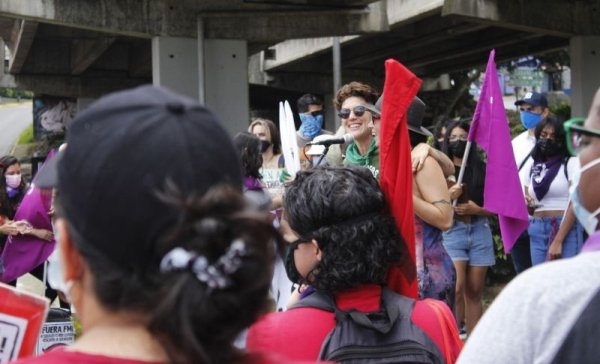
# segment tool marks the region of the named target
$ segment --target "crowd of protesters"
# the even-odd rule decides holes
[[[311,362],[321,359],[334,329],[347,317],[384,313],[399,294],[386,287],[390,267],[408,259],[406,236],[402,237],[380,183],[382,96],[373,86],[355,81],[342,86],[332,100],[341,124],[339,131],[326,131],[323,100],[309,93],[297,99],[299,126],[293,137],[302,155],[329,152],[318,167],[310,157],[298,173],[289,173],[283,154],[279,129],[272,120],[257,118],[231,140],[209,111],[192,101],[159,88],[147,86],[106,96],[78,115],[69,131],[66,149],[43,167],[36,187],[52,189],[53,230],[33,226],[25,219],[15,220],[17,208],[26,191],[17,160],[9,156],[0,159],[0,238],[29,234],[57,245],[59,287],[77,311],[84,333],[71,347],[23,361],[27,363],[91,362],[98,363],[230,363]],[[482,297],[488,268],[495,264],[495,246],[490,223],[494,215],[485,209],[486,160],[474,142],[468,148],[469,119],[444,119],[431,132],[422,125],[427,104],[414,96],[405,113],[411,156],[417,300],[407,299],[409,324],[443,361],[471,363],[589,362],[599,354],[590,332],[597,322],[598,283],[592,279],[600,268],[597,257],[599,194],[594,182],[600,157],[600,90],[586,119],[563,120],[549,112],[547,98],[541,93],[529,93],[516,102],[525,131],[513,140],[513,150],[530,222],[511,252],[517,276],[483,316]],[[311,143],[342,135],[352,136],[347,143],[319,149]],[[318,306],[318,299],[334,302],[331,311]],[[468,340],[463,353],[459,334]],[[136,168],[121,169],[123,162]]]

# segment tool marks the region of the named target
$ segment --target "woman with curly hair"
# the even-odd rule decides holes
[[[379,118],[379,113],[374,106],[378,99],[379,95],[378,91],[370,85],[354,81],[341,87],[338,91],[334,98],[334,105],[341,120],[341,124],[347,134],[352,134],[355,140],[346,147],[343,165],[355,165],[367,167],[372,173],[374,177],[379,178],[379,149],[376,141],[372,134],[370,125],[374,118]]]
[[[354,308],[363,312],[372,312],[380,310],[381,299],[389,267],[402,259],[398,246],[404,243],[397,229],[393,218],[387,211],[386,201],[377,181],[367,169],[358,167],[318,168],[299,173],[286,189],[284,215],[289,225],[291,234],[285,260],[287,273],[292,281],[309,285],[302,293],[300,301],[314,292],[332,296],[340,309],[347,310]],[[291,359],[317,360],[322,343],[335,325],[334,312],[304,307],[267,315],[251,327],[248,338],[248,348],[252,351],[276,352]],[[446,306],[441,307],[447,324],[436,320],[433,309],[427,301],[417,301],[410,317],[414,324],[420,328],[442,348],[439,338],[457,336],[457,330],[453,323],[452,314]],[[450,348],[447,357],[457,358],[460,346]]]

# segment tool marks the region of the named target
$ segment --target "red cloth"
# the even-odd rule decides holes
[[[321,346],[327,335],[335,326],[335,320],[334,313],[312,308],[299,308],[281,312],[271,313],[264,316],[250,328],[247,339],[247,349],[251,352],[265,352],[278,354],[294,360],[317,360]],[[443,305],[444,309],[443,315],[448,319],[440,322],[428,300],[416,302],[411,318],[414,324],[421,328],[436,344],[444,355],[453,359],[451,363],[455,361],[462,347],[458,335],[458,331],[452,314],[447,306]],[[380,307],[381,287],[376,285],[363,285],[358,288],[336,295],[336,302],[339,308],[346,310],[353,308],[362,311],[377,311]],[[445,338],[452,338],[453,346],[447,352],[443,351]]]
[[[158,364],[162,362],[153,362],[111,357],[102,355],[90,354],[74,351],[66,351],[62,348],[49,351],[43,355],[13,362],[13,364],[62,364],[66,363],[99,364]],[[246,356],[245,364],[275,364],[286,363],[293,364],[310,363],[308,362],[291,361],[274,354],[252,353]],[[314,364],[314,361],[309,362]]]
[[[415,243],[415,231],[413,207],[411,148],[407,125],[407,111],[421,84],[421,80],[397,61],[390,59],[385,62],[386,75],[383,96],[380,143],[380,181],[381,187],[385,194],[400,233],[404,240],[406,247],[399,247],[405,257],[403,262],[398,266],[393,266],[388,273],[387,286],[396,292],[412,298],[418,298],[418,285],[416,276]]]

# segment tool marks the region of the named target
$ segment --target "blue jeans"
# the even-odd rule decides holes
[[[551,242],[549,241],[552,229],[557,229],[562,221],[562,217],[530,217],[530,223],[528,228],[528,232],[530,237],[530,244],[532,265],[536,265],[547,261],[548,249]],[[579,253],[583,244],[583,230],[581,225],[576,221],[563,242],[562,249],[562,258],[566,258],[574,256]]]
[[[522,272],[532,266],[531,258],[530,245],[530,239],[527,229],[518,238],[510,252],[510,253],[515,270],[517,274]]]

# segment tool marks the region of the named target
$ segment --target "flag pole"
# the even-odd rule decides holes
[[[457,182],[458,185],[461,186],[464,175],[464,173],[466,166],[468,157],[471,147],[472,142],[471,141],[467,141],[464,154],[463,155],[462,162]],[[455,199],[452,204],[453,207],[456,207],[458,199]]]

